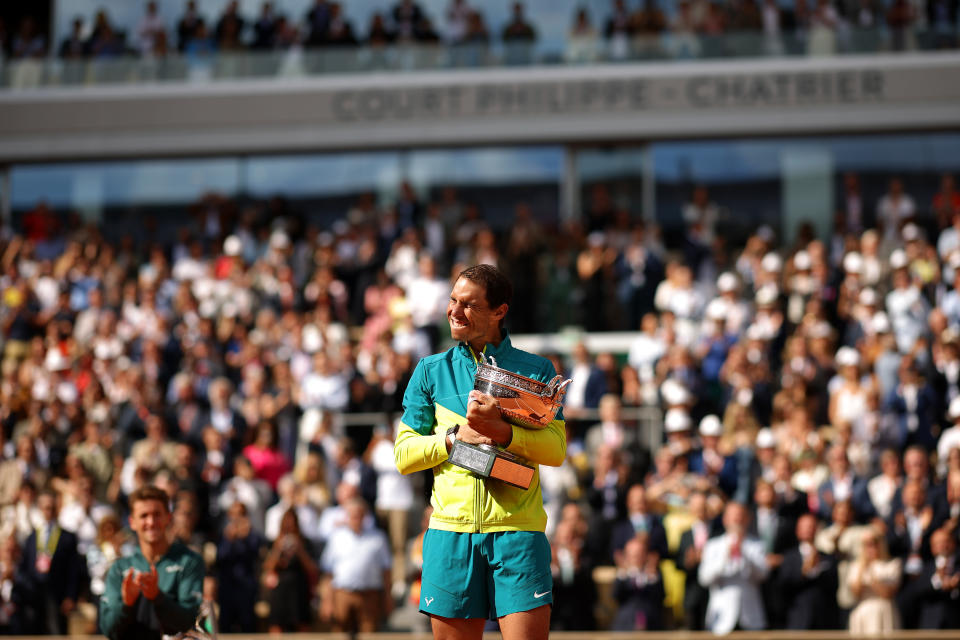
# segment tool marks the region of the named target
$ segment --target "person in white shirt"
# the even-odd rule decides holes
[[[916,215],[916,206],[913,198],[904,192],[902,181],[898,178],[894,178],[890,181],[888,193],[879,200],[877,207],[877,221],[883,229],[885,243],[893,243],[899,238],[901,228],[905,223]]]
[[[165,36],[166,27],[162,18],[158,15],[156,2],[150,0],[146,7],[146,13],[142,19],[137,29],[138,44],[141,54],[148,55],[152,53],[158,40]]]
[[[356,496],[344,506],[348,525],[335,530],[328,541],[321,558],[321,568],[324,574],[321,590],[321,618],[332,622],[334,631],[354,633],[358,631],[365,633],[375,632],[381,621],[390,613],[393,603],[388,587],[391,583],[391,556],[388,541],[381,530],[365,528],[364,523],[367,512],[366,502]]]
[[[729,502],[724,510],[723,523],[726,531],[723,535],[710,539],[704,547],[698,577],[700,584],[710,590],[706,616],[706,627],[716,634],[726,634],[738,627],[747,630],[763,630],[767,624],[760,588],[769,571],[763,543],[755,538],[747,537],[749,515],[745,505],[735,502]]]
[[[947,462],[951,450],[960,446],[960,396],[952,400],[948,408],[947,417],[954,424],[942,432],[937,443],[938,473],[942,476],[946,475],[947,466]]]
[[[317,542],[318,518],[315,510],[308,504],[304,504],[298,497],[299,487],[291,474],[286,474],[279,479],[277,486],[277,491],[279,498],[278,502],[266,510],[264,537],[270,542],[274,542],[279,534],[284,513],[291,508],[296,511],[301,530],[313,542]]]

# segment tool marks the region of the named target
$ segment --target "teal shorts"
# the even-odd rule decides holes
[[[484,618],[495,619],[512,613],[531,610],[552,602],[551,550],[547,538],[543,532],[513,531],[486,533],[461,533],[428,529],[424,536],[422,581],[419,609],[423,613],[449,618]]]

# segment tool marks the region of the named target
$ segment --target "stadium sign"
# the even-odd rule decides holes
[[[0,92],[0,163],[121,157],[285,152],[480,144],[569,143],[628,143],[667,138],[848,133],[862,131],[901,131],[921,129],[954,129],[960,125],[960,54],[930,54],[685,63],[515,68],[411,73],[338,75],[286,79],[49,89]]]

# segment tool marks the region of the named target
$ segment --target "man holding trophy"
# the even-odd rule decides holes
[[[549,543],[544,533],[546,521],[539,481],[538,464],[560,466],[566,456],[565,428],[560,406],[565,386],[548,360],[514,348],[502,325],[512,297],[512,284],[498,269],[488,265],[478,265],[462,271],[453,287],[446,312],[452,338],[460,343],[449,350],[420,360],[404,395],[404,411],[395,446],[396,465],[402,473],[433,469],[432,517],[425,536],[420,611],[430,615],[435,639],[480,639],[487,618],[498,619],[505,640],[534,640],[548,637],[552,591]]]

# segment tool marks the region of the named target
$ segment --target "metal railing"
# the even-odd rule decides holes
[[[259,78],[307,77],[328,74],[423,71],[428,70],[631,62],[651,62],[743,58],[821,56],[938,50],[956,47],[960,37],[957,30],[908,30],[836,28],[793,31],[772,36],[751,30],[712,36],[676,32],[638,36],[629,39],[569,38],[563,51],[542,51],[530,43],[470,43],[458,45],[403,45],[305,49],[299,46],[281,51],[256,52],[248,51],[187,55],[173,53],[162,57],[144,56],[67,60],[52,58],[0,61],[0,87],[15,89],[166,82],[191,83]]]

